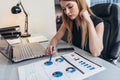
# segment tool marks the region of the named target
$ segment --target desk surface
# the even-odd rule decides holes
[[[120,68],[119,68],[112,64],[104,60],[97,57],[93,57],[88,53],[75,47],[74,47],[76,51],[77,52],[81,54],[83,56],[91,60],[92,61],[104,66],[104,67],[107,69],[103,71],[92,76],[85,79],[83,80],[120,80]],[[49,57],[47,57],[34,59],[18,63],[15,64],[11,64],[1,53],[0,56],[0,80],[19,80],[19,78],[17,70],[18,67],[24,65],[38,61],[43,60],[47,58]],[[61,41],[57,47],[59,48],[60,47],[66,47],[70,46],[69,44],[65,44],[65,43]],[[49,42],[45,42],[41,44],[45,46],[45,47],[47,46]],[[66,53],[58,53],[53,56],[55,56],[62,55]]]

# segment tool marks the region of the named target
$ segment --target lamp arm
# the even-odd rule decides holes
[[[26,17],[28,16],[28,15],[23,6],[21,2],[18,4],[20,4]]]
[[[25,15],[25,33],[29,34],[28,33],[28,15],[23,6],[21,2],[19,4],[23,10],[23,11]]]

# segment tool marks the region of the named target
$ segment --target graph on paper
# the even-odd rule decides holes
[[[82,80],[86,78],[96,74],[106,69],[105,68],[105,67],[101,65],[91,61],[91,60],[88,59],[75,52],[71,52],[71,53],[56,57],[54,57],[53,56],[52,61],[49,62],[49,59],[44,60],[33,63],[18,67],[19,79],[20,80],[44,80],[42,79],[47,80]]]

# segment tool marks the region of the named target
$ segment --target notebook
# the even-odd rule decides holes
[[[8,41],[1,36],[0,37],[0,53],[1,53],[12,62],[14,63],[23,61],[35,58],[47,56],[47,54],[45,54],[45,50],[44,46],[43,46],[39,43],[38,42],[32,43],[20,44],[13,46],[7,42]]]

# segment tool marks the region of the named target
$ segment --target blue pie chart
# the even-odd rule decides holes
[[[73,67],[70,67],[66,68],[66,71],[70,73],[72,73],[76,71],[77,70]]]
[[[46,66],[49,66],[53,64],[53,62],[49,61],[48,61],[44,63]]]
[[[63,62],[65,60],[62,58],[58,58],[57,57],[56,62]]]
[[[57,78],[61,77],[63,74],[62,72],[58,71],[57,71],[52,74],[52,75]]]

